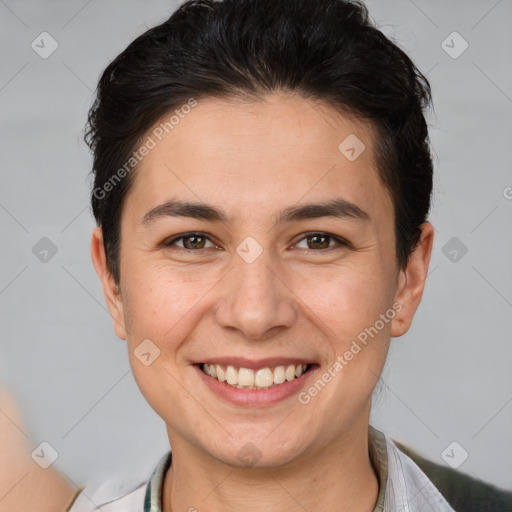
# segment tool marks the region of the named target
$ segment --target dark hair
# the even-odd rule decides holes
[[[360,1],[334,0],[189,0],[181,5],[165,22],[143,33],[109,64],[100,78],[95,101],[89,112],[85,140],[94,153],[93,170],[95,177],[91,200],[93,212],[98,225],[102,226],[108,267],[117,284],[120,278],[119,263],[121,210],[124,198],[133,180],[134,152],[149,129],[166,114],[193,98],[210,97],[236,97],[258,99],[269,93],[283,91],[322,101],[343,113],[370,122],[376,131],[375,154],[380,179],[389,192],[394,205],[397,265],[404,269],[421,236],[420,225],[425,222],[430,208],[433,170],[427,126],[423,110],[432,103],[429,83],[403,51],[380,32],[370,20],[366,7]]]

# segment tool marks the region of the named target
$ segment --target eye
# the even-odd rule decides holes
[[[204,246],[207,240],[212,244],[212,247],[217,247],[207,236],[201,233],[187,233],[167,241],[162,244],[166,247],[174,246],[179,241],[183,241],[183,245],[180,247],[189,250],[209,248]]]
[[[197,250],[209,248],[219,248],[216,244],[211,241],[209,237],[202,233],[197,232],[183,234],[166,241],[162,245],[165,247],[177,246],[187,250]],[[309,233],[301,239],[296,245],[306,241],[306,247],[300,247],[316,251],[324,251],[335,247],[350,246],[350,243],[338,237],[322,232]],[[183,245],[177,245],[179,241]],[[210,247],[206,246],[209,241]],[[334,244],[330,243],[334,240]]]
[[[306,248],[314,250],[322,250],[329,249],[333,247],[330,243],[331,240],[335,241],[334,245],[343,246],[348,246],[349,243],[340,238],[330,234],[321,232],[317,232],[313,233],[309,233],[299,241],[297,245],[306,240],[307,247]]]

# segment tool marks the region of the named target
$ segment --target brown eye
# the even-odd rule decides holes
[[[182,241],[182,248],[189,250],[204,249],[207,241],[210,241],[210,242],[214,248],[216,246],[204,235],[200,233],[190,233],[175,238],[165,243],[165,247],[176,246],[178,241]]]
[[[326,250],[334,246],[329,243],[333,240],[336,241],[334,245],[343,246],[348,244],[341,239],[333,236],[326,233],[310,233],[299,241],[299,244],[305,240],[308,249],[317,250]]]
[[[315,249],[324,249],[329,247],[329,243],[330,237],[322,235],[313,235],[306,238],[309,240],[311,240],[311,244],[308,244],[310,248]]]
[[[204,237],[200,235],[193,235],[191,236],[183,237],[183,243],[185,248],[190,249],[198,249],[204,248],[205,242],[205,237]]]

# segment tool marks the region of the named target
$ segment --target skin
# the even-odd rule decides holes
[[[372,392],[384,365],[391,336],[398,337],[407,332],[422,296],[432,249],[434,227],[428,222],[422,225],[422,237],[405,270],[399,270],[396,262],[393,206],[387,190],[379,180],[374,161],[373,130],[369,124],[344,117],[325,104],[285,93],[275,93],[255,102],[205,98],[142,160],[122,209],[119,287],[108,271],[100,227],[93,231],[91,251],[118,337],[127,340],[133,374],[145,398],[166,423],[174,460],[164,483],[164,511],[256,511],[341,510],[372,511],[380,488],[368,455],[368,428]],[[258,359],[266,357],[297,357],[317,362],[319,377],[350,347],[352,341],[397,302],[402,308],[308,405],[302,405],[295,396],[265,407],[235,405],[217,396],[204,384],[192,362],[223,356],[237,356]],[[276,220],[283,209],[305,203],[326,201],[338,198],[348,200],[369,214],[370,220],[326,217],[277,224]],[[204,202],[225,210],[230,220],[218,222],[171,216],[159,217],[146,225],[141,222],[148,211],[170,199]],[[349,134],[355,134],[367,147],[355,161],[349,161],[337,148]],[[150,366],[142,365],[133,352],[144,339],[150,339],[161,352]],[[236,253],[237,246],[249,235],[262,247],[262,254],[250,264]],[[248,468],[236,455],[246,443],[253,443],[261,456]],[[166,248],[161,243],[189,231],[203,232],[207,238],[178,240]],[[321,232],[347,240],[351,245],[339,245],[334,238],[306,238],[310,232]]]
[[[13,396],[0,383],[0,444],[1,448],[0,465],[0,512],[24,512],[28,510],[35,512],[46,512],[65,511],[71,503],[77,491],[53,466],[43,469],[31,458],[31,453],[36,446],[31,443],[26,433],[28,430],[18,406]]]

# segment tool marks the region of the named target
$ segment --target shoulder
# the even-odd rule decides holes
[[[468,512],[512,512],[512,491],[503,490],[446,466],[435,463],[423,457],[414,450],[393,439],[393,443],[397,448],[403,463],[411,465],[408,460],[420,469],[441,494],[454,510]]]
[[[385,448],[384,469],[386,476],[385,482],[381,482],[385,489],[385,496],[382,511],[392,511],[399,510],[413,512],[454,512],[453,508],[428,477],[409,456],[399,450],[393,439],[382,434]]]
[[[65,512],[90,512],[94,511],[109,512],[140,512],[144,510],[161,510],[161,494],[165,474],[172,461],[172,454],[170,450],[162,456],[153,471],[145,478],[129,475],[106,478],[99,477],[77,493],[75,499]]]

